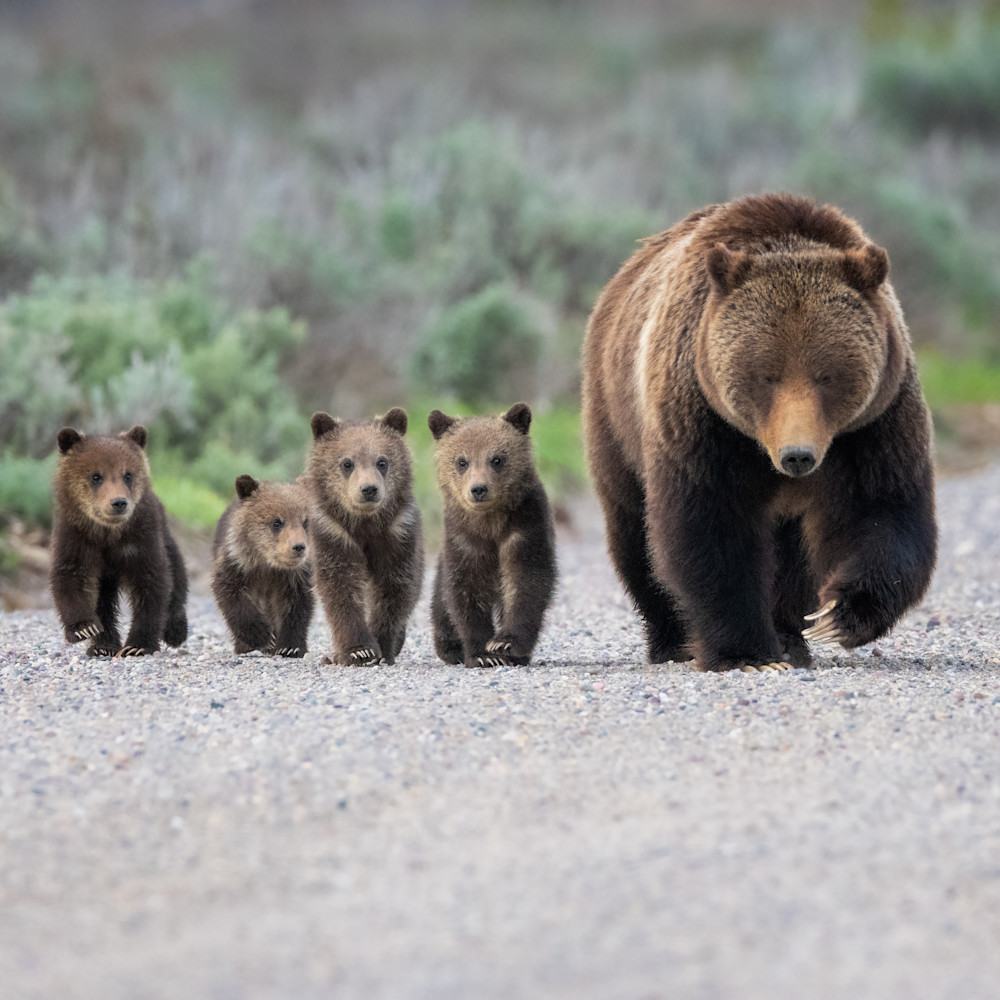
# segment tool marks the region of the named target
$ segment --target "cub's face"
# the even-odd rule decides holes
[[[138,426],[120,435],[83,435],[71,428],[62,428],[57,438],[60,455],[56,479],[57,489],[76,513],[103,527],[118,528],[126,524],[149,486],[149,471],[144,449],[146,438],[146,428]]]
[[[766,254],[751,258],[719,248],[709,258],[709,270],[715,285],[709,321],[698,344],[697,371],[703,391],[723,417],[762,445],[777,471],[792,477],[807,475],[819,468],[835,435],[861,421],[871,406],[886,375],[889,345],[885,324],[880,322],[873,296],[885,279],[888,266],[884,251],[871,246],[867,251],[830,251],[796,255]]]
[[[263,564],[279,570],[298,570],[308,565],[309,553],[308,525],[309,505],[307,491],[298,483],[284,484],[257,481],[246,474],[236,479],[236,487],[239,503],[234,521],[231,548],[239,562],[248,567]]]
[[[412,482],[412,472],[409,453],[403,439],[407,423],[405,412],[396,407],[380,419],[362,423],[346,423],[335,420],[325,413],[316,413],[313,418],[314,443],[309,463],[309,475],[320,500],[333,505],[354,517],[369,517],[384,511],[398,499],[409,494]]]
[[[445,498],[474,514],[486,514],[495,509],[508,507],[517,501],[533,467],[530,439],[528,433],[531,417],[530,409],[522,402],[500,417],[451,418],[436,410],[430,414],[428,422],[436,440],[435,461],[438,481]]]

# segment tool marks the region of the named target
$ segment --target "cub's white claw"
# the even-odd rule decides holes
[[[804,620],[809,621],[814,621],[828,614],[836,607],[838,600],[836,599],[831,599],[819,610],[804,616]]]

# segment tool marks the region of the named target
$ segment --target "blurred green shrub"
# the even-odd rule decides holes
[[[26,294],[13,296],[0,306],[0,429],[12,475],[11,495],[20,491],[15,483],[31,482],[32,462],[53,453],[56,431],[67,423],[90,433],[115,432],[141,422],[150,428],[150,457],[165,466],[174,483],[184,478],[221,497],[230,495],[237,474],[286,478],[298,475],[309,435],[307,419],[278,371],[283,360],[302,345],[306,327],[282,309],[235,311],[211,292],[210,273],[199,264],[184,277],[161,284],[137,282],[121,276],[81,278],[39,277]],[[5,496],[9,509],[38,511],[41,496],[47,509],[50,471],[43,476],[44,490],[28,490],[20,506]],[[174,491],[193,510],[192,489],[175,486]]]
[[[28,523],[51,527],[51,484],[55,469],[56,459],[54,454],[43,460],[34,459],[5,452],[0,457],[0,512],[15,516]]]
[[[537,365],[543,351],[544,335],[533,317],[527,300],[511,286],[499,282],[442,312],[438,320],[427,329],[420,341],[414,359],[414,376],[424,391],[436,391],[469,404],[479,401],[502,402],[533,398],[538,386]]]
[[[889,125],[903,129],[916,136],[925,136],[938,129],[953,133],[993,138],[1000,137],[1000,22],[966,14],[951,25],[936,24],[933,34],[911,29],[900,37],[871,48],[863,86],[862,107]]]

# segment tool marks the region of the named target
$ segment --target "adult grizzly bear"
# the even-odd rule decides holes
[[[644,620],[651,662],[691,658],[707,670],[809,664],[808,638],[854,647],[884,635],[927,589],[937,553],[930,427],[900,306],[889,281],[887,252],[870,242],[858,224],[834,208],[787,195],[767,195],[707,207],[661,234],[648,238],[603,291],[590,318],[584,350],[583,407],[588,458],[605,517],[609,549],[617,571]],[[805,616],[817,622],[802,633]]]

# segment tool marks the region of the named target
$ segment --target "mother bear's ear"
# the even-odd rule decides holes
[[[747,253],[730,251],[721,241],[709,253],[706,260],[707,270],[715,286],[724,294],[729,294],[745,282],[750,273],[751,265],[751,257]]]
[[[889,261],[887,251],[876,244],[870,243],[860,250],[847,250],[844,255],[844,275],[848,284],[863,294],[870,294],[882,285],[889,275]]]

